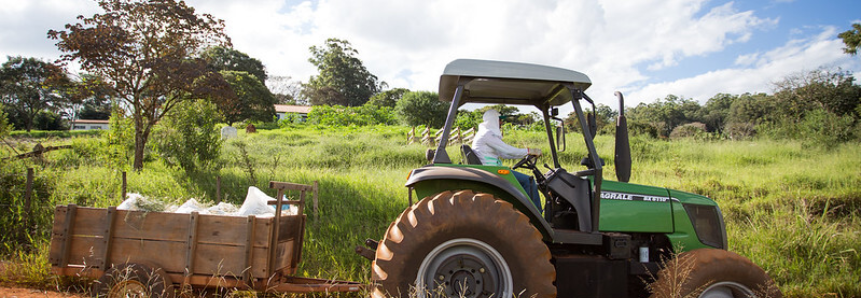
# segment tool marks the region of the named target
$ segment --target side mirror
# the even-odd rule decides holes
[[[555,107],[550,110],[550,115],[551,117],[555,117],[559,115],[559,111],[557,107],[556,109]]]
[[[560,123],[560,124],[556,126],[556,142],[557,152],[564,152],[567,146],[566,145],[565,132],[564,123]]]
[[[591,113],[588,113],[587,116],[588,128],[591,135],[591,138],[594,139],[597,133],[597,128],[596,117],[594,113],[595,112]]]

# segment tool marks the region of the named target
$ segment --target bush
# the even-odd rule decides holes
[[[209,169],[215,166],[214,162],[220,154],[221,144],[220,134],[216,126],[221,118],[214,104],[203,100],[197,100],[189,102],[183,102],[177,105],[169,115],[163,119],[162,123],[156,132],[155,144],[161,157],[168,166],[179,167],[187,173],[191,173],[201,169]]]

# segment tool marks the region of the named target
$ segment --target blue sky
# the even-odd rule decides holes
[[[644,0],[633,1],[595,0],[303,0],[185,0],[199,12],[209,13],[225,21],[235,48],[261,60],[271,76],[288,76],[297,81],[305,81],[317,71],[308,61],[310,46],[322,44],[329,37],[348,40],[358,51],[367,68],[391,87],[436,91],[439,76],[447,62],[459,58],[491,59],[544,64],[581,71],[591,78],[593,85],[587,92],[597,101],[613,107],[613,90],[624,91],[629,106],[674,94],[704,102],[717,93],[771,92],[773,83],[788,75],[824,67],[861,72],[861,57],[844,55],[837,34],[850,28],[853,22],[861,22],[861,1],[832,1],[788,0],[772,1]],[[53,43],[45,38],[45,32],[75,21],[75,16],[99,13],[98,7],[91,0],[0,0],[0,57],[22,55],[54,60],[59,55]]]

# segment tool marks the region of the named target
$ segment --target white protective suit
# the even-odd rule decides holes
[[[483,116],[483,121],[480,125],[472,144],[472,148],[475,153],[482,163],[484,165],[502,166],[501,158],[510,159],[518,159],[523,157],[528,154],[528,150],[524,148],[519,148],[511,146],[502,141],[502,135],[499,129],[499,113],[492,109],[485,112]]]

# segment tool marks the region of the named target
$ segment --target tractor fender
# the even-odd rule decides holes
[[[412,171],[405,185],[406,187],[414,188],[424,183],[433,182],[441,182],[447,185],[438,191],[466,189],[463,182],[473,185],[480,185],[497,190],[494,194],[498,197],[511,203],[521,212],[525,214],[546,239],[550,240],[554,238],[554,231],[538,210],[533,204],[532,201],[510,182],[495,174],[481,169],[465,167],[451,167],[427,166]]]

